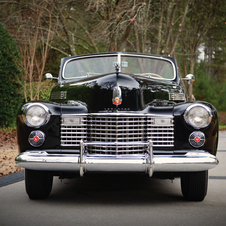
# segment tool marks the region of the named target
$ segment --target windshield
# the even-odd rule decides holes
[[[122,72],[128,73],[129,74],[133,74],[142,76],[149,77],[164,79],[174,79],[174,72],[173,67],[171,62],[164,60],[156,58],[139,57],[123,56],[122,59],[122,65],[123,65],[125,61],[127,65],[128,66],[124,68],[122,67]]]
[[[149,57],[146,56],[142,57],[134,55],[122,55],[118,55],[102,56],[89,57],[74,59],[67,62],[64,68],[63,77],[67,79],[88,77],[116,72],[115,68],[117,64],[120,65],[119,72],[141,76],[158,79],[165,79],[170,80],[174,79],[175,74],[173,65],[170,61],[166,59]]]

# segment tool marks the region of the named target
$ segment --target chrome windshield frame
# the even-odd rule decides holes
[[[117,52],[119,53],[115,53],[103,54],[104,55],[99,54],[85,55],[73,57],[67,60],[64,64],[62,70],[62,78],[66,80],[77,79],[79,80],[83,78],[87,78],[87,76],[74,77],[70,77],[70,78],[65,77],[65,72],[67,64],[71,62],[72,61],[82,59],[107,57],[113,56],[117,57],[117,62],[121,65],[121,58],[125,56],[137,57],[144,58],[156,59],[165,61],[169,62],[172,66],[173,70],[173,74],[174,74],[173,78],[169,79],[165,78],[152,77],[152,79],[160,80],[173,81],[176,77],[176,70],[174,62],[173,63],[170,59],[159,56],[145,55],[144,53],[144,55],[133,53],[127,53]],[[119,72],[122,72],[121,67],[119,68]],[[134,74],[135,76],[139,76],[140,75]],[[144,77],[147,78],[149,77]]]

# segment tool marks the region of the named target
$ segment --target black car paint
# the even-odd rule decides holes
[[[179,79],[179,75],[172,81],[166,81],[121,73],[114,73],[77,80],[66,80],[62,78],[62,72],[63,64],[71,57],[62,59],[59,79],[51,94],[58,92],[67,92],[66,99],[56,99],[50,98],[50,102],[39,101],[48,107],[51,113],[51,117],[49,123],[37,129],[43,131],[46,135],[46,139],[44,144],[37,149],[42,150],[47,150],[52,153],[67,152],[79,153],[79,147],[73,147],[69,148],[61,147],[60,142],[60,132],[61,114],[77,114],[105,112],[124,112],[163,115],[170,115],[174,116],[174,148],[169,148],[162,150],[165,153],[169,152],[171,153],[178,150],[184,150],[195,149],[189,144],[188,139],[190,133],[196,130],[185,122],[183,115],[187,107],[194,102],[169,101],[169,93],[186,93]],[[207,106],[211,109],[213,117],[209,127],[200,130],[206,135],[206,141],[204,147],[199,149],[205,150],[216,156],[218,137],[218,117],[216,109],[210,104],[205,102],[195,102],[203,104]],[[28,143],[28,134],[35,129],[26,125],[21,116],[22,112],[18,117],[18,141],[20,153],[29,150],[37,150],[33,147]],[[122,104],[117,106],[112,103],[112,91],[115,86],[119,86],[122,91]],[[175,63],[175,67],[178,67],[174,58],[169,58]],[[71,106],[69,103],[70,101],[75,101]],[[154,148],[154,150],[162,151],[159,148]]]
[[[139,77],[120,73],[119,75],[113,74],[103,75],[82,80],[69,82],[64,84],[58,84],[52,91],[51,96],[54,96],[54,93],[61,92],[67,92],[67,96],[66,99],[49,99],[56,102],[64,103],[70,100],[80,101],[84,103],[88,106],[89,113],[99,112],[107,109],[120,110],[125,109],[131,111],[141,111],[145,109],[151,102],[159,100],[169,100],[169,93],[184,93],[181,84],[175,85],[173,81],[165,82],[161,81],[152,79],[148,79],[144,77]],[[114,86],[119,86],[122,91],[122,103],[119,107],[115,106],[112,102],[112,94]]]

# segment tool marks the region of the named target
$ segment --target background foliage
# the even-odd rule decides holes
[[[43,83],[42,81],[40,85],[39,96],[40,100],[46,100],[48,101],[50,97],[50,94],[52,89],[55,84],[55,82],[48,83],[50,82],[46,81],[43,81]],[[37,92],[37,88],[38,86],[37,82],[33,82],[32,88],[33,86],[32,92],[35,93]],[[31,101],[30,97],[29,99],[30,93],[30,89],[27,88],[27,91],[28,101]]]
[[[25,101],[40,99],[48,99],[50,89],[43,89],[43,76],[46,72],[50,72],[56,77],[59,69],[60,59],[64,56],[115,51],[138,52],[172,56],[177,59],[181,77],[185,77],[188,73],[194,74],[196,79],[193,90],[196,100],[203,100],[214,104],[218,111],[226,111],[225,97],[226,92],[226,4],[221,0],[105,0],[10,0],[0,0],[0,20],[18,45],[21,58],[20,66],[24,83],[19,83],[23,88]]]
[[[20,59],[20,55],[16,43],[5,29],[0,22],[0,35],[1,39],[0,40],[0,76],[1,80],[0,85],[0,92],[1,96],[0,101],[0,126],[10,126],[14,125],[16,120],[18,108],[23,102],[24,100],[22,93],[22,88],[18,81],[23,80],[22,75],[19,69],[17,64]]]
[[[219,111],[225,111],[226,109],[226,103],[225,99],[226,95],[226,84],[219,81],[217,77],[212,77],[207,75],[206,71],[207,65],[205,62],[200,62],[195,68],[195,70],[196,80],[194,84],[194,94],[197,100],[201,100],[209,102],[213,104],[218,110]]]

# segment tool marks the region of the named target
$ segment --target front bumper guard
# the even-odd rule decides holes
[[[153,155],[153,146],[152,141],[144,142],[132,142],[128,143],[120,142],[109,142],[108,145],[127,146],[147,146],[147,154],[121,155],[105,155],[101,154],[89,155],[85,150],[85,146],[96,145],[106,145],[106,143],[100,142],[86,142],[80,141],[80,154],[49,154],[45,151],[27,151],[20,154],[16,157],[16,164],[24,168],[32,170],[55,171],[62,171],[79,172],[81,177],[86,172],[142,172],[146,173],[151,177],[154,172],[195,172],[208,170],[217,166],[219,162],[217,158],[209,153],[201,150],[188,151],[186,154],[181,155],[177,154],[173,155]]]

